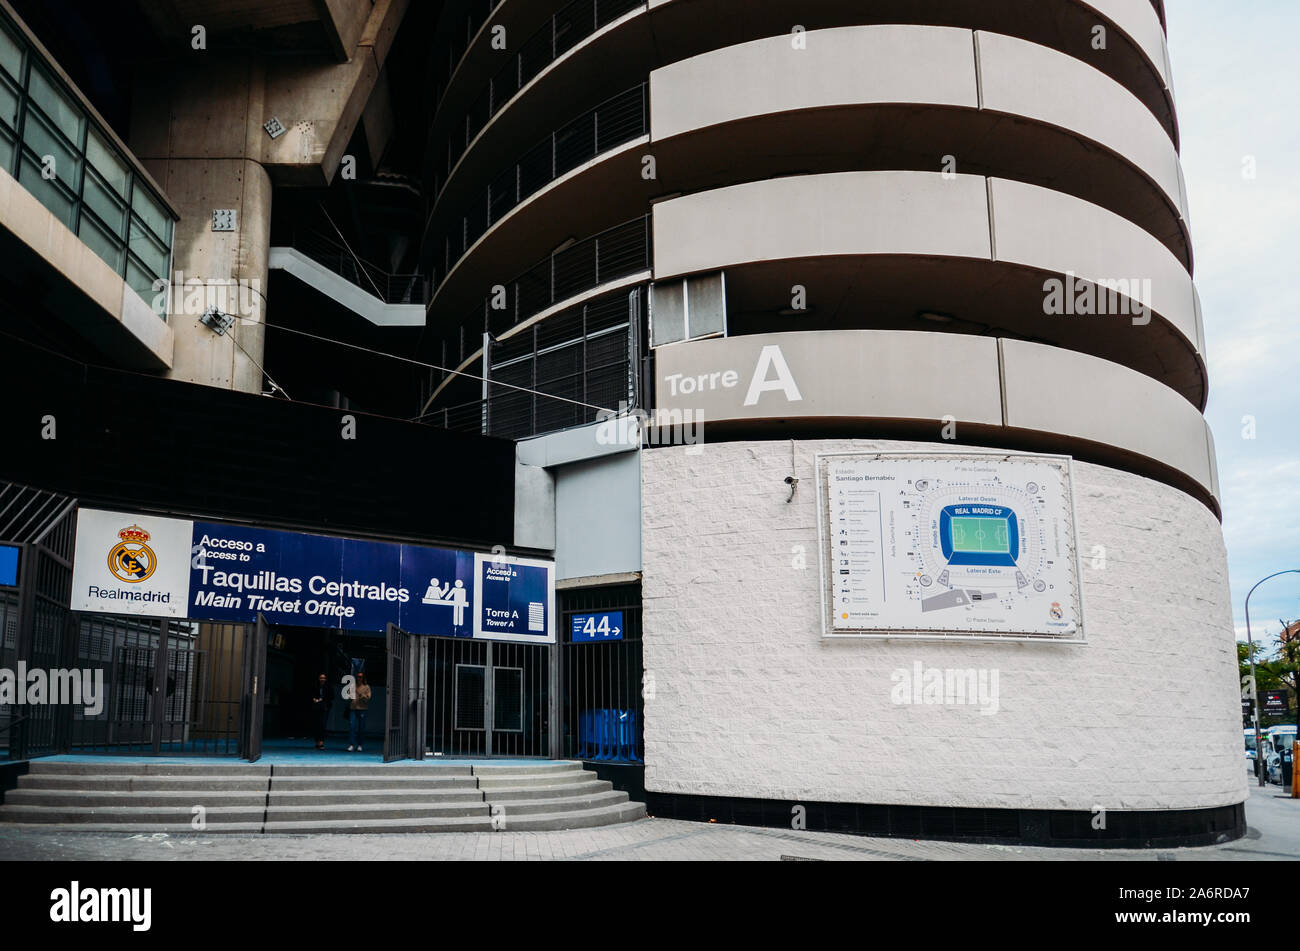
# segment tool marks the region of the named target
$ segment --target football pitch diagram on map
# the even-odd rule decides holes
[[[1082,630],[1069,459],[1053,457],[980,454],[828,454],[817,457],[821,511],[823,591],[827,636],[920,633],[1008,636],[1081,637]]]

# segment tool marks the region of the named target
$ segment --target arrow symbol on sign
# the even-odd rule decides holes
[[[621,628],[614,627],[611,632],[614,636],[618,636],[621,632]]]

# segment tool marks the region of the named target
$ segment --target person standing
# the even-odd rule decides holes
[[[364,736],[364,726],[369,703],[372,696],[372,691],[366,679],[364,672],[359,672],[356,676],[356,683],[353,698],[350,703],[350,742],[348,748],[349,753],[354,750],[361,753]]]
[[[321,750],[325,748],[325,740],[326,726],[333,701],[333,689],[329,684],[325,673],[320,673],[312,699],[312,712],[314,719],[316,749]]]

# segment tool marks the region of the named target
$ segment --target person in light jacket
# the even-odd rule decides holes
[[[369,703],[372,696],[372,690],[367,682],[364,672],[359,672],[356,676],[356,683],[354,696],[350,703],[350,744],[347,748],[349,752],[355,750],[361,753],[364,736],[364,726]]]

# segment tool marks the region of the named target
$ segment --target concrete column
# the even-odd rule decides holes
[[[261,392],[264,340],[272,187],[270,176],[260,162],[265,78],[262,66],[254,61],[211,58],[200,71],[192,61],[174,68],[166,77],[155,77],[137,92],[137,108],[132,124],[132,148],[165,190],[181,215],[175,231],[171,296],[168,302],[169,322],[176,334],[172,378],[253,393]],[[223,337],[198,322],[199,315],[212,304],[238,318],[235,327]],[[234,231],[213,231],[213,212],[220,209],[234,210]]]
[[[408,0],[324,0],[322,7],[334,62],[294,56],[281,61],[223,51],[185,49],[181,58],[157,66],[134,90],[130,147],[164,189],[182,217],[176,226],[168,322],[176,334],[172,378],[255,393],[262,390],[272,185],[328,185],[338,169],[346,145],[364,114],[372,135],[392,126],[385,114],[387,87],[379,84],[379,102],[371,100]],[[198,317],[212,303],[238,319],[235,329],[221,337],[198,322]],[[234,210],[234,230],[213,231],[213,211]],[[262,125],[273,117],[282,122],[285,132],[272,140]]]

